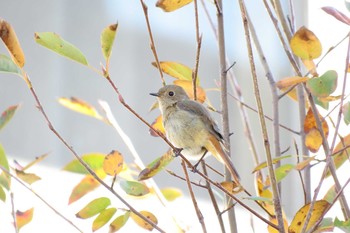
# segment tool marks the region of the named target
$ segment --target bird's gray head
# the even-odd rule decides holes
[[[177,102],[182,100],[189,99],[189,98],[183,88],[179,86],[175,85],[167,85],[163,87],[159,89],[160,90],[156,93],[150,93],[150,95],[156,96],[161,106],[161,108],[171,106],[169,105],[173,105]]]

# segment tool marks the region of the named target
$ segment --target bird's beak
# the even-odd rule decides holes
[[[149,93],[150,95],[158,97],[160,95],[157,93]]]

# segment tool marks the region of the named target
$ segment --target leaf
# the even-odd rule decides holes
[[[282,165],[275,169],[276,181],[279,182],[283,180],[295,166],[291,164],[286,164]]]
[[[5,151],[1,143],[0,146],[0,164],[2,167],[8,171],[9,171],[9,165]],[[0,185],[9,190],[11,181],[11,179],[9,175],[2,171],[0,175]]]
[[[316,230],[312,233],[330,232],[333,232],[334,228],[333,219],[331,218],[324,218],[318,226]]]
[[[315,160],[315,156],[311,156],[309,157],[308,155],[307,159],[305,159],[301,162],[298,163],[295,167],[296,170],[300,171],[304,169],[305,167],[309,166],[310,162],[313,162],[311,161]]]
[[[299,29],[291,39],[290,44],[292,50],[294,54],[302,59],[307,60],[311,60],[317,58],[321,55],[322,51],[322,47],[321,43],[314,33],[305,27],[304,26]]]
[[[68,204],[70,204],[78,200],[85,195],[90,192],[97,188],[100,184],[92,175],[86,175],[73,189],[71,195],[70,195]]]
[[[152,226],[147,222],[135,214],[136,213],[131,212],[130,215],[130,216],[134,221],[134,222],[142,228],[150,231],[153,230],[154,227]],[[158,223],[158,221],[156,217],[151,213],[147,211],[140,211],[139,213],[151,221],[155,224],[157,225]]]
[[[101,45],[102,51],[104,58],[108,61],[110,57],[112,50],[113,45],[117,30],[118,26],[118,24],[112,24],[105,28],[104,28],[101,34]]]
[[[329,14],[341,22],[346,23],[344,24],[350,25],[350,18],[346,16],[346,15],[339,11],[335,8],[330,6],[324,6],[326,7],[321,7],[321,9],[325,11],[325,12]]]
[[[176,188],[164,188],[162,189],[161,190],[161,191],[163,195],[167,201],[173,201],[178,198],[182,196],[183,195],[181,190]]]
[[[288,222],[285,216],[284,215],[283,213],[283,219],[285,232],[288,233]],[[267,228],[269,233],[279,233],[279,231],[271,226],[269,224]],[[270,217],[270,222],[276,225],[278,225],[278,221],[276,217],[272,217],[271,219]]]
[[[121,179],[120,184],[121,188],[129,195],[134,196],[141,196],[145,195],[149,193],[149,190],[147,186],[139,182],[134,181],[122,180]]]
[[[308,60],[302,59],[302,61],[304,65],[308,71],[313,77],[317,77],[319,76],[316,69],[316,65],[314,61],[312,60]]]
[[[347,148],[345,151],[344,148],[350,145],[350,134],[346,136],[336,145],[336,146],[333,151],[333,155],[332,157],[336,168],[338,168],[342,165],[343,165],[345,161],[347,161],[350,154],[350,148]],[[329,170],[326,175],[327,178],[330,174]]]
[[[118,174],[122,171],[123,167],[123,164],[124,160],[122,155],[117,151],[114,151],[114,150],[108,154],[105,158],[103,162],[103,169],[107,175],[114,176]]]
[[[82,100],[75,97],[68,98],[62,97],[58,99],[58,102],[65,107],[72,110],[82,114],[90,116],[100,120],[101,120],[105,119],[99,114],[95,108],[88,103]]]
[[[22,73],[20,68],[8,57],[6,55],[0,54],[0,72],[7,73],[11,73],[19,76],[22,77]]]
[[[0,37],[4,43],[11,56],[13,61],[20,67],[23,67],[25,63],[25,57],[15,32],[13,28],[9,23],[4,20],[0,18]]]
[[[14,105],[9,107],[1,114],[0,119],[0,130],[11,120],[14,115],[16,111],[19,106],[20,105]]]
[[[6,200],[6,194],[3,188],[0,186],[0,200],[4,202],[5,204]]]
[[[326,72],[321,76],[316,78],[312,78],[307,81],[306,84],[307,87],[314,96],[319,97],[326,97],[328,96],[334,92],[337,86],[337,72],[333,70],[330,70]]]
[[[310,208],[310,203],[305,205],[301,208],[298,211],[295,215],[288,229],[288,233],[297,233],[301,232],[302,229],[305,221],[306,215],[307,215]],[[327,201],[323,200],[319,200],[315,202],[314,207],[312,211],[310,220],[307,224],[306,231],[308,231],[323,215],[323,214],[328,208],[330,204]]]
[[[334,226],[338,228],[347,233],[349,233],[350,231],[350,219],[349,219],[346,221],[342,221],[340,220],[336,217],[334,221]]]
[[[88,65],[88,63],[83,53],[77,48],[72,44],[66,41],[57,34],[53,32],[42,32],[38,33],[35,33],[35,42],[45,47],[50,50],[79,63],[84,65]]]
[[[91,169],[95,171],[100,170],[102,170],[103,166],[103,163],[105,158],[105,154],[97,153],[88,153],[90,154],[85,154],[81,156],[81,158],[84,162],[88,164]],[[66,165],[63,169],[63,170],[71,172],[73,172],[81,174],[89,174],[87,170],[81,165],[79,161],[75,159]]]
[[[192,69],[187,66],[184,65],[176,62],[166,61],[161,61],[160,63],[160,67],[163,72],[179,80],[183,80],[192,82]],[[152,62],[153,67],[157,67],[157,63],[156,62]],[[199,77],[197,77],[197,85],[199,85]]]
[[[25,182],[30,185],[39,180],[41,180],[41,178],[35,174],[31,173],[27,173],[23,171],[18,170],[16,169],[15,171],[18,178],[19,178]]]
[[[16,212],[16,220],[18,229],[20,229],[31,221],[33,217],[34,212],[34,208],[32,208],[27,210],[23,212],[22,212],[18,210]]]
[[[162,120],[162,115],[160,115],[160,117],[159,115],[153,123],[152,122],[152,127],[159,132],[163,134],[165,134],[165,131]],[[158,135],[154,130],[150,128],[149,131],[150,134],[155,137],[158,137]]]
[[[92,231],[94,232],[104,226],[113,216],[117,210],[116,208],[109,208],[101,211],[100,213],[93,222],[92,227]]]
[[[307,77],[293,76],[295,77],[289,77],[279,80],[276,84],[276,86],[280,89],[289,88],[297,84],[306,82],[309,78]]]
[[[22,168],[22,171],[24,171],[28,169],[34,165],[44,160],[49,154],[47,153],[42,155],[41,155],[35,158],[35,160],[34,160],[26,165],[26,166]]]
[[[181,86],[186,92],[190,99],[194,99],[193,88],[192,81],[182,80],[175,80],[173,83],[176,85]],[[197,101],[201,103],[204,103],[206,99],[206,95],[205,91],[201,87],[197,85],[196,88]]]
[[[158,7],[165,11],[165,12],[169,12],[174,11],[192,2],[194,0],[158,0],[156,4],[156,7]]]
[[[138,180],[145,180],[150,178],[154,176],[164,169],[167,165],[173,161],[174,157],[173,150],[171,149],[169,149],[165,154],[160,157],[156,159],[146,166],[146,168],[141,171],[138,177]]]
[[[261,172],[258,172],[255,180],[258,194],[259,196],[268,200],[269,201],[259,201],[259,202],[264,209],[271,215],[274,215],[275,213],[274,206],[271,202],[270,200],[274,199],[273,198],[272,192],[269,189],[265,188],[266,186],[263,181],[263,176],[262,178]]]
[[[325,199],[328,203],[332,204],[337,194],[336,190],[335,192],[335,187],[334,185],[330,188],[329,188],[327,192],[323,198],[324,201]]]
[[[117,231],[123,227],[128,220],[130,215],[130,211],[128,211],[123,215],[119,216],[110,224],[109,229],[109,233],[113,233]]]
[[[315,118],[311,108],[309,108],[309,109],[306,116],[304,120],[304,131],[306,135],[305,136],[305,144],[309,150],[313,152],[317,152],[319,148],[322,144],[322,138],[320,132],[317,127]],[[325,136],[327,139],[329,131],[328,126],[328,125],[324,118],[320,115],[319,116],[319,117],[322,123],[322,128]]]
[[[242,187],[238,184],[236,182],[230,181],[224,181],[220,183],[223,188],[231,194],[236,194],[242,191]]]
[[[260,163],[258,166],[257,165],[254,169],[252,173],[256,173],[254,172],[261,170],[263,168],[267,167],[267,162],[262,162],[264,163]],[[272,162],[274,164],[275,164],[280,161],[284,159],[292,157],[292,155],[284,155],[286,156],[281,156],[273,159]]]
[[[348,125],[349,125],[350,121],[350,102],[345,103],[342,107],[342,112],[344,119],[345,124]]]
[[[107,208],[111,203],[110,199],[106,197],[100,197],[102,198],[97,198],[87,204],[84,208],[79,211],[76,215],[77,218],[86,219],[96,215]]]

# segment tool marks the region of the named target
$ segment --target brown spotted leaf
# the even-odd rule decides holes
[[[123,215],[121,215],[117,217],[117,218],[112,221],[109,227],[109,233],[113,233],[121,229],[125,224],[128,220],[130,215],[130,211],[128,211]]]
[[[154,227],[137,215],[131,211],[130,216],[134,221],[134,222],[142,228],[150,231],[153,230]],[[140,211],[140,214],[147,218],[148,219],[156,225],[158,224],[158,221],[156,217],[151,212],[145,211]]]
[[[123,167],[123,164],[124,160],[122,155],[117,151],[114,150],[107,155],[106,156],[103,163],[103,169],[107,175],[114,176],[118,174],[122,171]]]
[[[169,149],[165,154],[160,157],[156,159],[146,166],[146,168],[141,171],[138,177],[138,180],[145,180],[150,178],[154,176],[164,169],[168,164],[172,162],[174,158],[173,151],[174,150]]]

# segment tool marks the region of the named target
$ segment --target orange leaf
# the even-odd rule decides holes
[[[284,224],[285,233],[288,233],[288,222],[286,218],[284,217],[286,216],[283,216],[283,220]],[[269,225],[268,226],[268,232],[271,233],[276,233],[280,232],[278,230],[274,228]],[[277,218],[273,217],[275,218],[270,218],[270,222],[274,223],[275,225],[279,225],[278,224]]]
[[[305,77],[295,76],[293,77],[289,77],[279,80],[276,84],[279,89],[289,88],[297,84],[305,82],[310,78]]]
[[[178,9],[192,2],[194,0],[158,0],[156,4],[156,6],[161,8],[162,9],[166,12],[170,12]]]
[[[103,164],[103,170],[109,175],[114,176],[118,174],[122,171],[123,167],[123,157],[118,151],[114,151],[114,150],[108,154],[105,158]]]
[[[32,218],[33,218],[34,208],[32,208],[27,210],[23,212],[22,212],[18,210],[16,212],[16,220],[18,229],[20,229],[24,226],[30,222],[31,222]]]
[[[232,194],[236,194],[242,191],[243,190],[241,186],[238,184],[232,181],[224,181],[220,183],[223,188],[227,191]]]
[[[182,80],[175,80],[173,83],[176,85],[181,86],[186,92],[190,99],[194,99],[193,88],[192,81]],[[201,87],[197,85],[196,87],[197,101],[201,103],[203,103],[206,99],[206,95],[205,91]]]
[[[160,116],[162,115],[158,116],[154,122],[152,123],[152,127],[156,130],[162,133],[163,134],[165,134],[165,130],[162,122],[162,116]],[[150,128],[149,133],[153,136],[158,137],[158,135],[154,130]]]
[[[12,59],[18,66],[23,67],[25,63],[25,59],[24,54],[14,30],[10,24],[4,20],[0,18],[0,37],[4,43],[10,54]]]
[[[319,148],[322,144],[322,139],[321,134],[317,127],[316,122],[316,120],[312,111],[310,107],[305,118],[304,123],[304,131],[306,135],[305,141],[305,145],[307,146],[309,150],[313,152],[317,152]],[[319,117],[322,123],[322,127],[325,137],[327,137],[329,131],[327,122],[324,119],[320,114]]]
[[[68,204],[70,204],[78,200],[86,194],[92,191],[100,185],[100,183],[91,175],[87,175],[78,183],[80,184],[76,185],[72,191],[71,195],[70,195]]]
[[[65,107],[82,114],[90,116],[96,118],[100,120],[103,120],[103,117],[98,113],[94,107],[93,107],[88,103],[78,98],[74,97],[68,98],[62,97],[58,99],[58,102]]]
[[[322,52],[322,46],[319,40],[314,33],[305,27],[303,26],[298,30],[292,38],[290,42],[290,45],[292,50],[294,54],[304,60],[311,60],[316,58],[320,56]]]
[[[152,226],[147,222],[134,213],[132,212],[131,211],[130,216],[134,221],[135,223],[144,229],[149,230],[149,231],[153,230],[153,226]],[[140,211],[139,213],[143,215],[145,217],[151,221],[156,224],[158,224],[158,221],[156,217],[151,213],[147,211]]]

